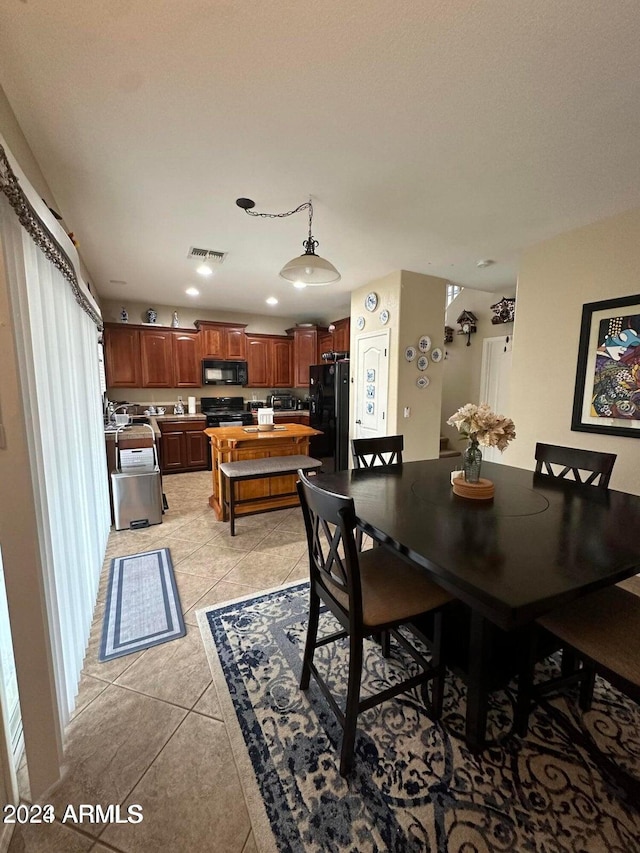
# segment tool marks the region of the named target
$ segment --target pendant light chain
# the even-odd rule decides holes
[[[280,276],[300,287],[324,285],[341,279],[340,274],[331,262],[317,255],[315,250],[319,243],[312,235],[313,206],[311,198],[294,209],[283,213],[260,213],[253,210],[255,203],[252,199],[241,197],[236,200],[236,205],[245,211],[248,215],[264,218],[285,218],[307,209],[309,213],[308,220],[308,238],[302,242],[305,252],[285,264],[280,272]]]
[[[297,213],[305,209],[309,209],[309,228],[308,239],[301,243],[305,249],[306,254],[315,254],[315,248],[320,244],[312,235],[312,228],[313,208],[311,199],[307,202],[303,203],[293,210],[283,213],[274,214],[272,213],[259,213],[245,208],[245,212],[249,215],[257,217],[268,218],[284,218]]]

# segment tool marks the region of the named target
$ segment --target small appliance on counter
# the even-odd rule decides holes
[[[250,412],[257,411],[257,410],[266,406],[266,403],[263,401],[259,401],[253,400],[247,402],[246,407],[247,411]]]
[[[183,402],[182,397],[178,397],[178,402],[174,407],[174,414],[177,415],[184,415],[184,406]]]
[[[292,393],[276,391],[267,397],[267,405],[274,409],[275,411],[290,410],[296,410],[296,398]]]

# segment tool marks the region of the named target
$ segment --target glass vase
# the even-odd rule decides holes
[[[480,477],[480,473],[482,461],[482,454],[477,440],[470,437],[468,445],[463,454],[462,466],[464,474],[464,478],[467,483],[478,483]]]

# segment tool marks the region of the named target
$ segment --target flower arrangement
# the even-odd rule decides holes
[[[485,447],[497,447],[502,453],[511,441],[516,437],[514,422],[510,419],[492,412],[488,404],[484,403],[479,405],[468,403],[462,407],[447,420],[447,424],[457,428],[462,438],[467,438]]]

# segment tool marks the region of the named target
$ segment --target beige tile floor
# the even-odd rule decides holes
[[[170,506],[161,524],[145,530],[114,532],[110,535],[75,712],[66,732],[64,778],[42,801],[54,803],[58,820],[67,804],[94,803],[123,805],[142,804],[144,817],[142,824],[74,825],[58,823],[16,829],[8,853],[69,853],[119,851],[123,853],[255,853],[256,848],[241,786],[195,617],[198,609],[309,575],[302,518],[299,508],[239,519],[235,538],[229,536],[228,524],[217,522],[207,502],[210,491],[209,472],[166,476],[163,485]],[[188,634],[183,638],[104,664],[97,661],[111,558],[159,547],[170,548]],[[18,773],[23,799],[30,802],[27,769],[23,764]]]

